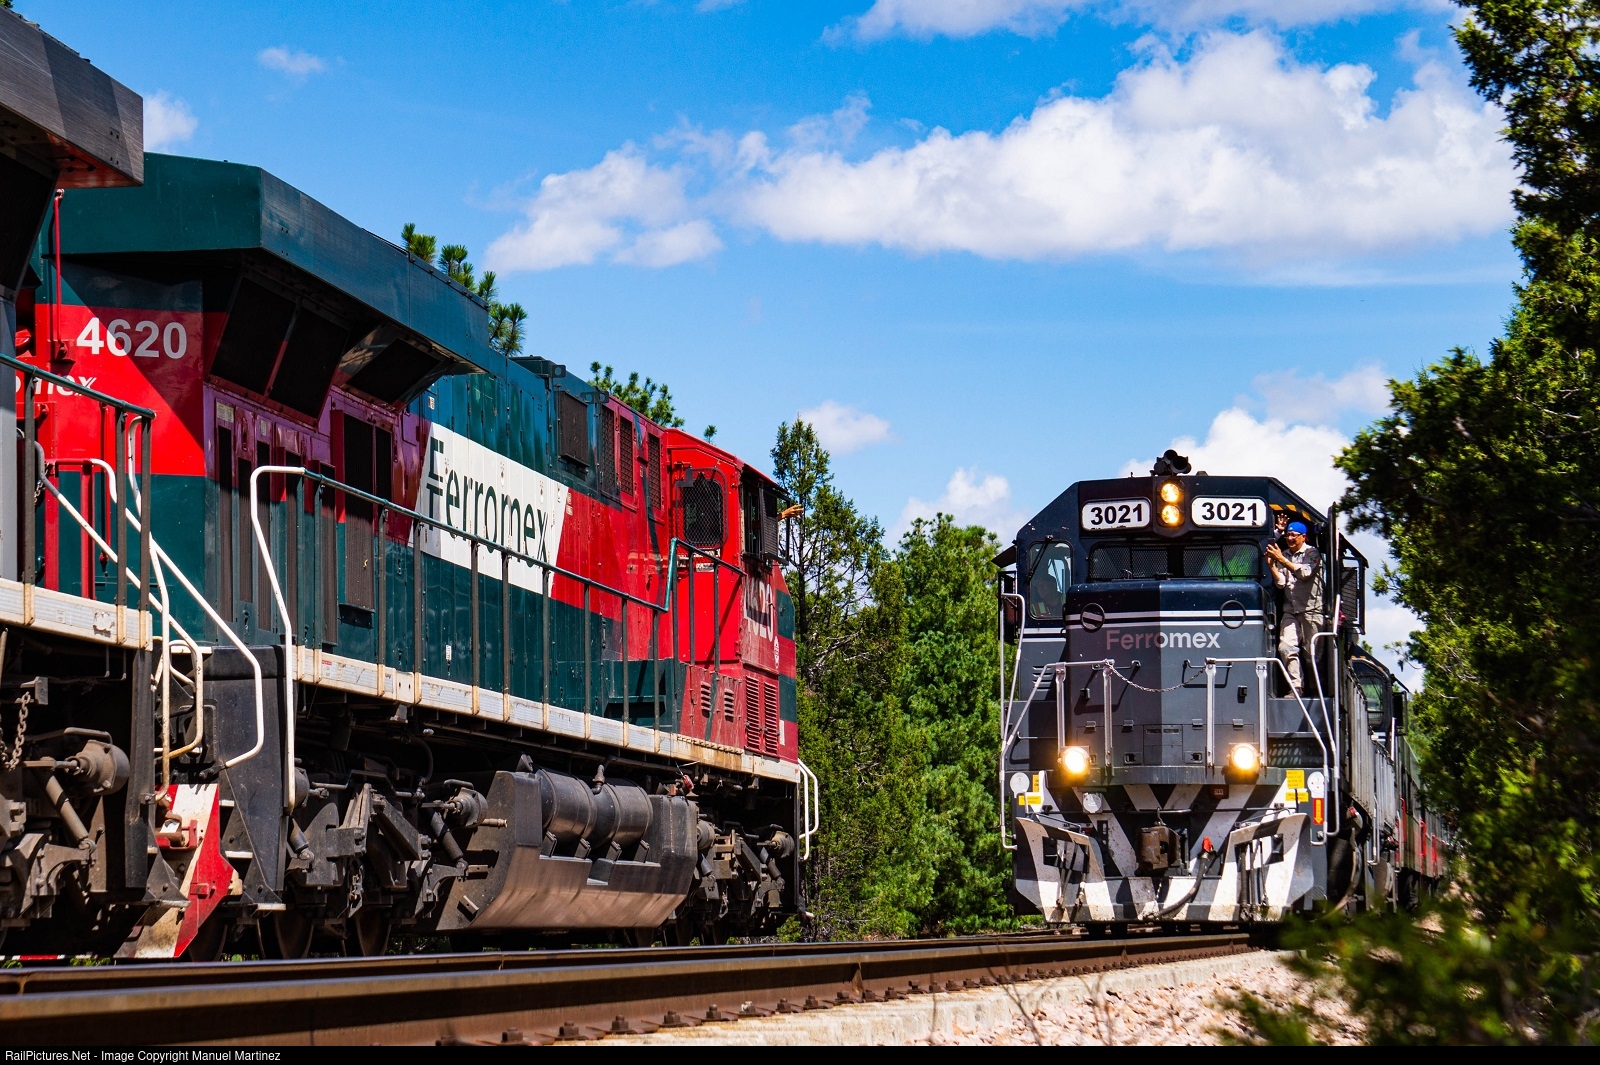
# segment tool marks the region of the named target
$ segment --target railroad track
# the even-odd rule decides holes
[[[832,1005],[1242,952],[1260,945],[1250,933],[1139,935],[1114,940],[1035,935],[870,943],[770,944],[711,947],[509,952],[340,959],[0,970],[0,1037],[9,1046],[200,1044],[273,1045],[400,1044],[533,1044],[565,1039],[588,1039]]]

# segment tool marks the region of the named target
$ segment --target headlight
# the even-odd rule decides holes
[[[1178,482],[1168,481],[1161,485],[1159,491],[1160,498],[1163,503],[1174,504],[1180,503],[1183,497],[1182,488]]]
[[[1090,765],[1090,756],[1086,749],[1079,747],[1067,747],[1061,755],[1061,766],[1069,776],[1081,776],[1087,773]]]
[[[1161,508],[1160,517],[1163,524],[1170,527],[1174,527],[1182,523],[1183,517],[1181,508],[1174,504],[1166,504]]]
[[[1260,767],[1260,760],[1259,753],[1253,745],[1245,743],[1234,745],[1231,749],[1229,755],[1229,767],[1241,775],[1255,775]]]

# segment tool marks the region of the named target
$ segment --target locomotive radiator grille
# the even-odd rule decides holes
[[[766,681],[763,685],[763,712],[762,717],[764,749],[766,753],[776,755],[779,744],[779,714],[777,686],[774,682]]]
[[[762,743],[761,704],[758,680],[750,679],[745,682],[745,728],[747,749],[760,750]]]

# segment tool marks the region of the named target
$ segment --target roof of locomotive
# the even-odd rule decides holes
[[[143,175],[143,110],[141,97],[59,41],[13,11],[0,9],[0,145],[55,173],[56,187],[69,188],[113,186],[139,182]]]
[[[258,166],[151,153],[145,155],[145,184],[141,187],[68,194],[63,201],[61,235],[64,256],[206,259],[225,254],[263,255],[337,292],[432,344],[468,368],[505,376],[507,360],[491,349],[486,302],[403,249],[368,231]]]

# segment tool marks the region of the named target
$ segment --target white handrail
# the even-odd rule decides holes
[[[258,480],[264,474],[304,475],[307,471],[302,467],[266,465],[257,467],[252,473],[250,483],[250,503],[251,521],[255,538],[266,564],[265,568],[277,608],[284,624],[284,675],[283,680],[285,727],[285,810],[291,814],[298,804],[295,762],[296,725],[293,693],[298,677],[298,669],[294,659],[293,631],[296,620],[290,613],[278,580],[269,545],[260,522]],[[380,661],[378,671],[382,677],[382,665]]]
[[[1005,739],[1007,720],[1006,660],[1004,635],[1005,625],[1003,606],[997,613],[998,659],[999,663],[998,693],[1001,710],[999,723],[1001,743],[998,753],[998,767],[999,782],[998,793],[1000,824],[1000,838],[1003,850],[1011,851],[1016,849],[1016,844],[1007,838],[1008,802],[1006,796],[1005,763],[1008,744]],[[1017,673],[1020,667],[1022,640],[1021,622],[1024,616],[1026,605],[1024,597],[1017,593],[1000,591],[999,595],[1002,600],[1013,599],[1017,602],[1019,622],[1016,657],[1012,673],[1012,695],[1014,698]]]
[[[1218,664],[1233,663],[1251,663],[1257,667],[1259,677],[1263,668],[1268,669],[1275,663],[1285,679],[1289,681],[1287,669],[1278,657],[1257,657],[1209,658],[1205,659],[1207,678],[1206,713],[1207,762],[1208,768],[1214,764],[1214,728],[1215,668]],[[1325,780],[1330,778],[1330,752],[1314,722],[1303,698],[1290,681],[1289,686],[1322,752],[1322,768]],[[1262,691],[1261,712],[1262,720],[1258,722],[1258,733],[1264,733],[1266,704],[1263,685]],[[1318,699],[1324,722],[1332,734],[1332,726],[1328,719],[1326,699]],[[1337,806],[1337,801],[1329,801],[1327,810]],[[1264,744],[1260,754],[1263,759],[1266,754]],[[1332,799],[1338,798],[1335,790]]]
[[[1103,774],[1112,770],[1113,740],[1111,732],[1111,711],[1110,682],[1115,659],[1047,663],[1042,667],[1026,700],[1021,701],[1025,708],[1033,703],[1046,677],[1055,677],[1058,686],[1057,697],[1057,735],[1058,757],[1067,740],[1065,724],[1064,701],[1065,684],[1068,670],[1074,667],[1092,667],[1097,670],[1104,669],[1102,676],[1104,721]],[[1010,729],[1002,738],[1000,791],[1002,807],[1001,840],[1004,850],[1016,850],[1016,843],[1006,844],[1005,828],[1009,813],[1004,766],[1005,755],[1015,740],[1027,715],[1025,710],[1012,721]],[[1002,706],[1002,724],[1018,701],[1013,699]]]
[[[223,762],[223,768],[230,768],[256,757],[264,747],[265,733],[263,678],[260,663],[246,645],[176,565],[159,545],[152,534],[149,540],[153,560],[166,566],[222,634],[242,653],[251,666],[254,675],[255,715],[256,735],[254,745],[247,751]],[[115,486],[116,474],[110,465],[99,459],[87,460],[108,472],[108,492],[114,505],[118,502]],[[130,495],[139,502],[130,456]],[[124,506],[135,531],[143,531],[134,512]]]
[[[203,741],[204,729],[203,711],[197,710],[195,735],[190,743],[176,751],[171,749],[170,726],[171,630],[178,630],[181,644],[193,650],[196,645],[185,628],[171,616],[169,595],[160,561],[153,558],[152,573],[158,586],[159,596],[151,600],[162,617],[162,649],[159,670],[162,687],[162,744],[158,751],[162,758],[162,781],[164,790],[171,782],[170,764],[173,758],[180,757],[198,748]],[[50,478],[47,472],[50,465],[42,444],[36,441],[34,445],[40,460],[40,481],[57,503],[83,530],[112,563],[120,566],[127,577],[137,583],[139,578],[132,568],[121,561],[117,553]],[[105,466],[108,477],[115,478],[115,472],[101,460],[90,458],[89,463]],[[112,503],[116,503],[115,488],[108,487]]]
[[[800,834],[802,847],[800,860],[804,861],[810,858],[811,840],[820,828],[820,785],[817,777],[797,755],[796,763],[803,775],[801,783],[802,805],[802,830]]]

